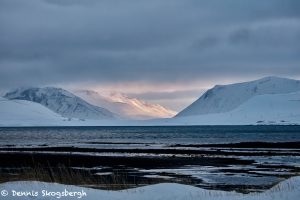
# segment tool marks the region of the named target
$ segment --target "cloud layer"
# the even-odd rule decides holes
[[[1,90],[22,85],[77,84],[84,82],[91,82],[95,84],[112,84],[125,82],[166,83],[181,83],[204,82],[213,80],[238,79],[275,75],[295,77],[300,77],[300,4],[298,0],[247,0],[243,1],[233,0],[222,1],[214,0],[154,0],[150,1],[144,0],[35,0],[1,0],[0,5],[0,84]]]

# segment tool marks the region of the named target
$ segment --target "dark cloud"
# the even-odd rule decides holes
[[[200,50],[205,50],[210,48],[214,48],[218,45],[219,41],[220,40],[216,37],[211,36],[207,36],[207,37],[199,39],[199,40],[194,42],[192,46],[196,49],[194,49],[193,50],[197,49]]]
[[[229,40],[233,43],[239,43],[248,42],[250,38],[251,33],[249,29],[240,29],[236,31],[235,31],[230,35]]]
[[[208,0],[170,0],[162,1],[130,0],[126,1],[118,0],[38,0],[34,1],[10,0],[1,0],[0,5],[0,89],[4,89],[24,85],[34,85],[76,83],[91,81],[102,83],[112,83],[126,81],[165,82],[170,83],[178,81],[184,82],[201,81],[222,78],[260,77],[266,75],[299,76],[300,72],[300,4],[298,0],[247,0],[243,1],[231,0],[226,1]]]

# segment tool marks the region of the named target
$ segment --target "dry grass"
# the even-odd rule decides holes
[[[138,186],[151,184],[147,181],[141,181],[136,178],[132,177],[128,177],[128,174],[123,172],[115,171],[108,175],[97,175],[93,173],[89,170],[80,170],[67,167],[64,165],[58,165],[55,167],[38,165],[33,168],[20,168],[0,169],[0,183],[12,181],[31,181],[52,182],[71,185],[76,185],[85,187],[106,189],[111,190],[116,190],[132,188]]]

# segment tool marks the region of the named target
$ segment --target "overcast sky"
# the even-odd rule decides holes
[[[216,84],[223,84],[260,78],[264,76],[274,75],[300,79],[300,0],[294,0],[108,0],[0,0],[0,91],[22,86],[38,86],[51,85],[70,88],[86,88],[98,90],[109,90],[120,91],[153,102],[160,103],[176,110],[180,110],[196,98],[206,89]]]

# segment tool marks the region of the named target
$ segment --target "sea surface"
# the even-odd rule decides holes
[[[165,126],[149,127],[137,126],[135,127],[34,127],[4,128],[0,128],[0,145],[34,145],[38,144],[51,145],[64,145],[69,144],[73,145],[85,143],[94,143],[98,142],[109,143],[146,143],[169,144],[215,144],[228,143],[251,142],[287,142],[300,141],[300,126]]]

